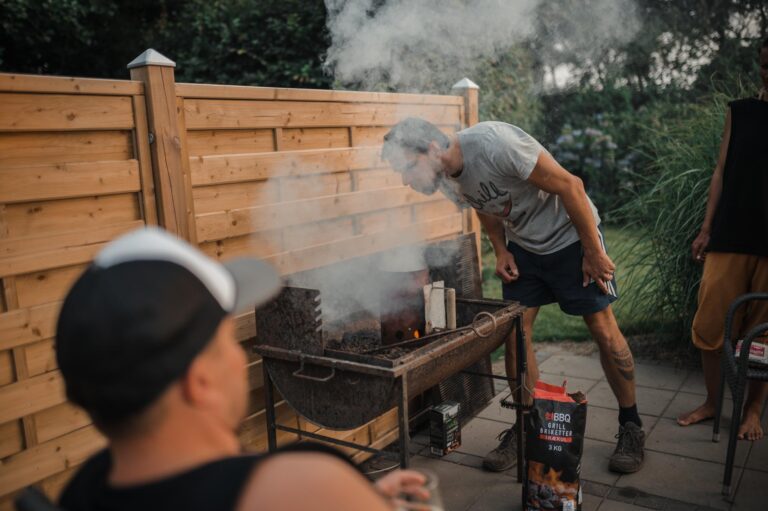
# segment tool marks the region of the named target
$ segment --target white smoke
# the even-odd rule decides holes
[[[639,29],[635,0],[488,0],[325,0],[328,13],[327,25],[333,42],[327,52],[326,65],[341,84],[352,84],[364,90],[389,89],[418,92],[446,89],[464,76],[472,77],[478,65],[503,54],[517,43],[545,38],[550,42],[561,39],[587,63],[595,62],[608,49],[632,40]]]

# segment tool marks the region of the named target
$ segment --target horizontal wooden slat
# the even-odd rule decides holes
[[[259,204],[264,204],[280,202],[280,180],[269,180],[267,181],[253,181],[196,187],[192,191],[195,213],[200,214],[249,207]]]
[[[255,130],[211,130],[191,131],[187,133],[187,141],[188,153],[190,157],[205,155],[216,155],[246,153],[269,152],[275,149],[274,130],[268,129],[257,129]]]
[[[23,449],[23,430],[21,422],[22,421],[16,420],[1,424],[0,425],[0,459],[16,453]]]
[[[241,99],[267,99],[301,101],[331,101],[377,103],[418,104],[436,104],[463,105],[463,97],[457,96],[367,92],[330,90],[279,88],[240,86],[179,83],[176,86],[176,94],[188,98]]]
[[[287,127],[291,128],[308,127],[336,127],[393,125],[401,119],[412,116],[421,117],[441,125],[454,123],[460,125],[460,109],[458,105],[430,105],[342,103],[282,101],[256,101],[188,99],[184,101],[187,129]]]
[[[58,268],[26,274],[15,277],[18,306],[22,308],[37,306],[62,299],[71,286],[86,268],[86,264],[79,264],[62,268]]]
[[[53,502],[58,502],[61,494],[68,483],[75,474],[76,474],[80,467],[76,466],[67,469],[62,472],[57,473],[45,479],[39,483],[39,485],[48,498]]]
[[[117,95],[134,95],[143,94],[143,83],[138,81],[98,79],[89,78],[48,76],[0,73],[0,91],[7,92],[63,93],[82,94]]]
[[[87,413],[82,409],[72,404],[67,402],[39,412],[34,415],[34,421],[39,442],[45,442],[64,435],[88,425],[91,421]]]
[[[461,211],[454,203],[448,200],[434,202],[414,205],[413,210],[413,217],[415,221],[424,221],[434,218],[443,217]]]
[[[281,137],[279,143],[280,151],[293,150],[301,150],[331,148],[347,147],[350,146],[349,139],[349,129],[345,128],[288,128],[281,130]]]
[[[272,230],[259,233],[254,233],[234,238],[231,238],[209,242],[201,243],[198,247],[207,255],[215,259],[224,260],[236,257],[246,256],[260,258],[282,252],[282,233],[278,230]]]
[[[190,158],[190,169],[193,186],[259,180],[277,177],[301,176],[380,167],[385,165],[380,158],[380,148],[374,147],[331,149],[282,152],[276,153],[258,153]]]
[[[196,222],[199,241],[209,241],[271,229],[276,229],[367,212],[384,208],[388,208],[439,199],[423,195],[407,187],[401,187],[333,195],[318,198],[287,202],[207,214],[197,216]]]
[[[0,259],[0,277],[15,275],[39,271],[48,269],[73,265],[84,263],[92,260],[95,256],[107,243],[103,242],[57,250]]]
[[[282,202],[312,198],[340,194],[349,193],[353,191],[353,179],[349,172],[336,172],[329,174],[316,174],[307,176],[295,177],[286,177],[275,180],[269,180],[269,182],[278,182],[280,186],[280,201],[275,200],[269,202]]]
[[[263,387],[263,364],[261,360],[254,363],[248,365],[248,378],[249,384],[248,388],[251,390],[258,389]]]
[[[31,343],[48,339],[54,337],[56,322],[62,302],[56,302],[38,306],[14,310],[0,314],[0,350],[9,349]]]
[[[35,376],[57,369],[57,364],[54,340],[49,338],[48,340],[41,341],[29,344],[21,348],[24,350],[24,359],[27,365],[27,371],[29,376]]]
[[[104,242],[119,236],[131,230],[139,228],[145,225],[141,220],[103,226],[87,230],[74,230],[57,234],[51,234],[43,236],[28,236],[9,239],[0,239],[0,259],[9,257],[32,254],[37,254],[41,252],[56,250],[64,250]]]
[[[260,411],[246,418],[241,425],[239,437],[242,444],[248,448],[256,451],[263,452],[267,450],[266,414],[264,410]],[[296,415],[292,408],[283,400],[276,400],[275,405],[276,419],[278,423],[292,427],[297,427],[298,423]],[[295,434],[282,431],[277,431],[277,441],[278,445],[283,445],[297,440],[299,438]]]
[[[71,231],[75,225],[78,229],[95,229],[112,224],[119,224],[141,219],[141,213],[137,193],[116,195],[24,203],[4,205],[0,209],[1,220],[0,226],[4,231],[0,238],[18,238]]]
[[[120,129],[129,129],[134,127],[131,96],[95,96],[0,93],[0,131],[44,131],[67,130]]]
[[[256,335],[255,319],[253,310],[235,317],[235,338],[239,341],[252,338]]]
[[[0,423],[19,418],[62,403],[66,401],[63,379],[59,371],[52,372],[22,380],[0,388]]]
[[[59,163],[97,161],[126,160],[133,157],[133,145],[130,131],[117,131],[48,132],[32,133],[0,133],[0,166],[11,166],[34,165],[49,163]]]
[[[5,385],[14,381],[15,377],[12,352],[9,350],[0,351],[0,386]]]
[[[0,202],[9,203],[99,195],[104,195],[139,191],[141,187],[137,160],[73,163],[52,164],[18,167],[8,167],[0,168]]]
[[[314,246],[299,250],[274,255],[265,259],[284,275],[304,271],[375,253],[398,246],[453,235],[462,231],[462,217],[460,213],[450,216],[408,226],[396,231],[386,231],[368,235],[359,235],[345,240]]]
[[[104,438],[93,426],[87,426],[65,436],[40,444],[13,456],[0,465],[0,487],[7,493],[24,487],[72,467],[79,465],[95,452],[107,444]]]
[[[355,189],[361,191],[399,186],[403,184],[401,175],[391,169],[371,169],[367,170],[361,170],[353,172],[355,183]]]
[[[336,218],[324,221],[318,222],[286,228],[283,235],[284,249],[288,251],[301,249],[306,247],[333,241],[345,239],[355,235],[353,218],[347,217],[345,218]]]
[[[358,234],[369,234],[380,231],[399,228],[413,223],[413,206],[407,205],[401,207],[378,211],[371,213],[358,215],[355,219],[357,223]]]

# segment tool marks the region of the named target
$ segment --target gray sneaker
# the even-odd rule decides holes
[[[637,472],[641,467],[644,460],[644,450],[645,434],[641,427],[632,422],[627,422],[624,426],[620,426],[619,433],[615,436],[618,440],[616,448],[609,462],[609,470],[624,474]]]
[[[496,472],[504,471],[516,465],[517,461],[517,435],[514,426],[501,432],[497,438],[500,442],[499,446],[490,452],[483,460],[483,467],[488,470]]]

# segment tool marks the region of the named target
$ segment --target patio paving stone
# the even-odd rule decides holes
[[[768,472],[768,438],[764,438],[761,440],[753,443],[746,464],[746,468],[764,472]],[[727,447],[727,440],[721,433],[721,438],[720,442],[725,444]],[[763,422],[763,426],[766,427],[766,422],[764,417]],[[768,479],[766,479],[766,485],[768,488]],[[766,499],[768,502],[768,497]]]
[[[500,432],[510,427],[510,425],[505,423],[479,418],[475,418],[467,425],[463,427],[461,433],[462,437],[461,441],[461,445],[457,450],[457,452],[483,457],[490,451],[498,446],[499,440],[497,438]]]
[[[679,392],[672,401],[669,406],[664,412],[663,416],[671,419],[675,419],[682,414],[693,410],[699,406],[704,402],[704,396],[686,392]],[[729,426],[732,413],[733,403],[729,397],[726,397],[723,402],[721,429],[721,435],[724,428]],[[711,433],[713,422],[711,419],[698,425],[709,427]]]
[[[435,472],[440,480],[440,490],[446,511],[462,511],[470,509],[479,498],[492,491],[497,492],[502,497],[508,492],[507,502],[520,502],[521,496],[521,487],[507,476],[503,474],[486,472],[438,459],[416,456],[412,461],[412,468],[426,468]],[[505,509],[498,507],[487,507],[484,509]],[[522,505],[519,505],[512,509],[520,509]]]
[[[646,440],[645,449],[683,456],[693,459],[721,463],[725,462],[727,451],[727,439],[722,438],[728,434],[727,430],[721,430],[721,441],[716,443],[712,442],[711,420],[708,424],[696,424],[682,429],[673,419],[661,418]],[[747,442],[739,442],[736,452],[735,462],[736,466],[743,466],[750,447]]]
[[[607,408],[593,407],[588,406],[587,413],[586,438],[612,443],[616,442],[615,436],[618,432],[618,412]],[[658,418],[653,416],[640,414],[643,422],[643,427],[646,433],[650,432],[653,428]]]
[[[608,470],[608,461],[615,448],[615,444],[601,441],[587,439],[584,440],[584,451],[582,457],[582,462],[581,479],[609,485],[614,485],[619,478],[619,474],[614,474]]]
[[[562,375],[572,377],[586,378],[595,380],[599,380],[604,377],[603,370],[599,359],[595,356],[575,356],[568,354],[561,354],[552,356],[539,366],[540,372],[555,375]]]
[[[767,478],[765,472],[761,472],[750,470],[745,470],[741,478],[735,500],[732,509],[734,511],[744,511],[765,510],[768,506],[768,485],[766,484]]]
[[[675,396],[674,391],[637,386],[636,393],[639,413],[656,416],[660,416]],[[598,383],[591,391],[587,397],[590,405],[618,410],[618,404],[614,395],[608,383],[605,381]]]
[[[690,373],[689,369],[681,369],[660,365],[649,364],[640,362],[636,362],[635,367],[635,381],[638,386],[643,386],[676,391],[680,389]]]
[[[696,460],[681,456],[651,451],[646,451],[645,461],[642,469],[636,473],[621,476],[616,484],[617,487],[628,487],[641,489],[646,493],[694,504],[725,510],[729,509],[728,503],[721,498],[719,482],[722,478],[722,464]]]
[[[540,375],[540,380],[556,385],[561,385],[563,380],[567,380],[566,390],[570,392],[580,391],[584,393],[588,396],[590,391],[600,380],[590,379],[571,376],[566,376],[559,374],[541,372]]]

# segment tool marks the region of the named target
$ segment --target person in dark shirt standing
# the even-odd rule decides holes
[[[253,259],[241,259],[222,265],[158,228],[147,228],[129,233],[106,246],[70,290],[64,302],[57,325],[57,359],[64,378],[68,398],[86,410],[108,442],[108,448],[90,458],[64,490],[59,506],[71,511],[186,510],[391,510],[389,498],[404,493],[423,493],[424,475],[411,471],[394,471],[372,485],[342,454],[318,444],[298,444],[269,455],[245,454],[235,433],[247,411],[248,390],[245,353],[235,338],[234,316],[269,301],[281,288],[279,277],[269,265]]]
[[[725,318],[729,305],[739,296],[749,292],[768,291],[768,39],[764,39],[759,51],[760,73],[762,88],[757,98],[740,99],[729,103],[719,157],[710,186],[704,222],[692,245],[692,254],[695,260],[704,264],[697,309],[692,328],[692,342],[701,352],[707,397],[701,406],[678,417],[678,425],[687,426],[714,417],[719,383]],[[759,440],[764,434],[760,421],[761,409],[768,393],[768,383],[751,381],[738,434],[739,439]],[[760,323],[768,321],[768,302],[754,301],[735,318],[734,331],[745,332]]]

